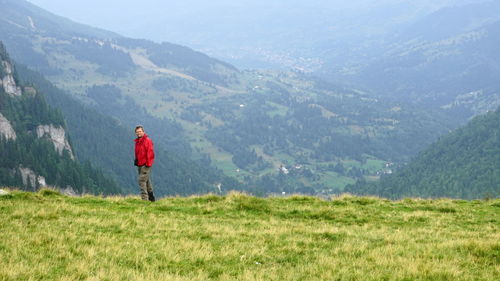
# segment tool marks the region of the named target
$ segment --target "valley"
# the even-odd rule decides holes
[[[488,77],[483,89],[474,85],[472,95],[460,94],[455,97],[449,95],[449,89],[435,95],[425,89],[409,88],[407,82],[418,86],[433,87],[434,83],[401,79],[407,74],[387,74],[384,64],[377,64],[377,58],[393,70],[394,62],[381,56],[363,62],[361,67],[352,65],[359,75],[343,80],[329,70],[312,74],[302,70],[240,69],[228,63],[181,45],[129,38],[107,31],[78,24],[51,14],[25,1],[5,0],[2,4],[7,11],[0,19],[0,36],[16,61],[41,74],[57,87],[75,98],[85,106],[115,120],[125,129],[143,123],[151,137],[171,156],[196,162],[201,169],[216,170],[235,179],[243,186],[220,186],[218,180],[207,182],[209,191],[222,192],[241,188],[258,195],[297,193],[327,195],[341,193],[346,186],[361,181],[376,181],[383,175],[391,173],[439,138],[465,123],[474,115],[490,110],[498,103],[498,96]],[[418,52],[431,52],[436,45],[431,42],[394,57],[412,62]],[[389,87],[401,89],[401,95],[397,95]],[[388,54],[399,54],[397,48],[388,50]],[[371,62],[383,67],[372,68]],[[428,99],[438,101],[431,106]],[[470,45],[471,37],[463,40]],[[350,55],[362,50],[355,49]],[[399,81],[406,84],[398,87]]]

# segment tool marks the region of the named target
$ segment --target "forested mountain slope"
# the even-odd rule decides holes
[[[412,197],[441,197],[464,198],[469,199],[500,196],[500,108],[495,111],[475,118],[465,126],[442,138],[421,153],[406,166],[402,168],[395,173],[381,178],[380,182],[374,183],[359,182],[355,185],[348,187],[347,191],[357,194],[372,194],[391,198]]]
[[[78,193],[91,193],[118,194],[121,190],[115,182],[96,169],[88,162],[80,164],[75,157],[73,148],[66,132],[66,123],[61,112],[49,107],[44,97],[36,85],[21,83],[15,67],[12,63],[3,45],[0,40],[0,185],[22,187],[29,190],[36,190],[42,186],[50,186]]]

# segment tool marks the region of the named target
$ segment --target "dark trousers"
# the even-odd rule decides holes
[[[152,193],[153,192],[153,188],[152,183],[150,178],[151,170],[152,167],[143,166],[139,166],[138,169],[138,183],[140,188],[141,194],[141,199],[144,200],[149,200],[149,198],[148,193]]]

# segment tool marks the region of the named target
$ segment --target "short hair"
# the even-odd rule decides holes
[[[142,125],[138,125],[135,127],[135,131],[139,130],[137,129],[142,129],[144,132],[144,129]]]

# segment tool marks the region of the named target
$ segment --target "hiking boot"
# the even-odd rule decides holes
[[[148,192],[148,197],[149,201],[154,202],[155,202],[155,197],[153,193],[154,192]]]

